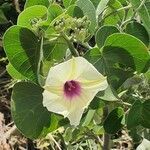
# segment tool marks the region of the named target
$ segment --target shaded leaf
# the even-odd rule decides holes
[[[148,49],[141,41],[134,37],[130,35],[126,34],[124,34],[116,33],[108,37],[105,43],[105,47],[111,46],[112,47],[118,47],[122,48],[128,52],[133,58],[135,64],[136,70],[136,71],[141,72],[143,72],[145,68],[145,67],[150,60],[150,56],[148,52]]]
[[[139,39],[148,47],[149,43],[149,36],[147,31],[143,25],[137,22],[131,22],[127,24],[126,27],[125,32],[134,36]]]
[[[96,33],[96,43],[99,48],[102,48],[100,47],[104,46],[105,41],[107,38],[109,36],[114,33],[116,33],[120,31],[114,26],[102,26],[101,29],[100,27]]]
[[[42,131],[46,132],[44,131],[47,129],[49,133],[50,132],[56,129],[58,120],[55,120],[55,122],[53,116],[44,106],[43,108],[42,99],[43,99],[42,95],[43,89],[40,87],[34,84],[27,82],[22,82],[15,84],[15,85],[13,89],[11,106],[13,119],[18,129],[27,137],[32,139],[37,138],[42,134]]]
[[[122,108],[121,107],[117,107],[119,108],[116,108],[110,112],[105,121],[104,122],[104,130],[108,133],[113,134],[120,130],[123,126],[123,124],[121,123],[123,119],[124,115],[124,112]]]
[[[127,120],[127,128],[130,129],[135,127],[139,125],[140,125],[141,121],[141,117],[142,107],[142,103],[138,100],[137,99],[131,108],[128,115]]]

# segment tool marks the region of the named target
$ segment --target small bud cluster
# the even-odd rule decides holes
[[[38,28],[40,23],[42,22],[42,19],[37,18],[33,18],[35,19],[30,20],[30,23],[33,29]]]
[[[69,39],[75,39],[75,40],[80,42],[84,42],[87,36],[89,35],[88,30],[90,23],[90,22],[86,16],[85,16],[82,18],[73,18],[69,16],[68,18],[68,15],[65,19],[65,17],[61,18],[58,19],[60,20],[56,20],[54,24],[54,28],[58,33],[63,32],[69,37],[71,38]]]

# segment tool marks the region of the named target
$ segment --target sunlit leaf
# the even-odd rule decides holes
[[[38,80],[38,66],[40,54],[40,45],[39,40],[35,35],[35,34],[28,29],[23,27],[17,26],[12,26],[12,27],[8,29],[4,36],[3,45],[4,43],[4,49],[10,62],[15,69],[24,76],[29,79],[35,82],[39,81]]]

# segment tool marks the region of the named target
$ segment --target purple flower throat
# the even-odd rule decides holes
[[[68,81],[66,81],[64,85],[64,93],[67,98],[72,99],[72,98],[80,95],[81,93],[81,87],[78,81],[72,80]]]

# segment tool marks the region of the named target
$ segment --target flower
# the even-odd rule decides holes
[[[48,110],[49,111],[62,115],[70,120],[70,124],[75,126],[79,125],[80,121],[81,118],[84,111],[88,106],[98,92],[106,89],[108,85],[106,77],[105,77],[97,71],[95,67],[85,59],[82,57],[73,57],[73,58],[65,62],[59,64],[51,68],[50,69],[45,83],[43,95],[43,104]]]

